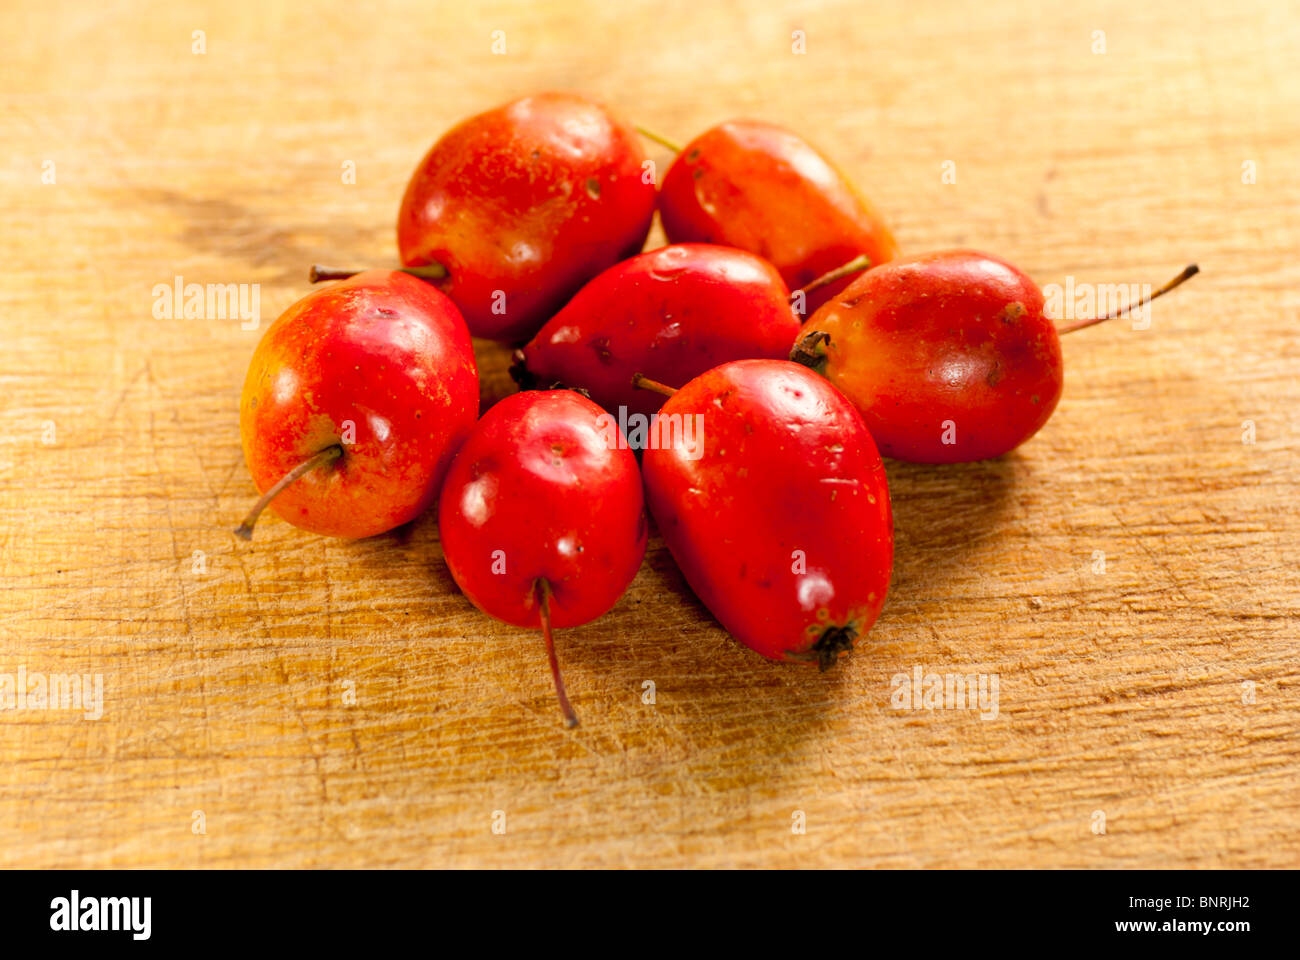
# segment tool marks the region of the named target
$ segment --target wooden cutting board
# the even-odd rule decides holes
[[[1297,419],[1300,300],[1300,14],[1290,2],[826,3],[408,3],[358,15],[355,4],[228,3],[30,4],[0,12],[0,196],[0,673],[100,675],[102,717],[65,710],[0,710],[0,866],[818,866],[1300,866],[1300,720]],[[560,635],[560,653],[582,727],[561,727],[538,637],[485,619],[452,586],[432,521],[360,544],[318,538],[271,518],[248,545],[230,533],[256,492],[241,461],[237,394],[260,331],[307,289],[309,263],[395,264],[393,218],[408,174],[435,137],[461,117],[538,88],[580,88],[675,139],[742,114],[791,125],[824,147],[878,204],[909,251],[966,245],[1000,253],[1045,283],[1159,283],[1192,260],[1204,274],[1153,308],[1149,330],[1119,321],[1067,338],[1067,394],[1045,431],[1001,461],[943,468],[889,464],[899,552],[886,613],[857,653],[828,675],[767,663],[729,639],[692,596],[657,537],[630,591],[606,618]],[[155,316],[156,286],[184,282],[260,284],[260,329],[230,319]],[[999,711],[896,708],[894,677],[927,672],[996,675]],[[485,403],[509,389],[503,349],[482,344]]]

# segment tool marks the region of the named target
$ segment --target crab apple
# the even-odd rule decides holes
[[[697,430],[660,430],[660,441],[644,451],[643,466],[648,506],[672,555],[695,593],[735,639],[770,659],[817,664],[825,670],[872,628],[884,604],[892,570],[893,534],[891,506],[885,471],[875,445],[854,405],[827,381],[801,365],[782,360],[752,359],[731,362],[709,370],[673,393],[658,412],[660,424],[697,417]]]
[[[708,369],[730,360],[755,357],[786,358],[801,326],[789,304],[789,292],[776,268],[755,255],[735,248],[703,244],[675,244],[615,264],[590,282],[516,354],[512,374],[523,387],[559,383],[585,389],[594,401],[614,412],[620,407],[649,416],[661,405],[663,397],[635,387],[632,379],[638,374],[677,387]]]
[[[683,147],[664,177],[659,199],[660,217],[669,241],[725,244],[755,252],[775,265],[792,291],[801,288],[852,258],[864,255],[876,266],[892,259],[899,253],[893,235],[872,206],[824,155],[793,132],[776,125],[751,120],[734,120],[713,127]],[[808,311],[814,310],[846,285],[840,280],[809,295]]]
[[[569,390],[519,392],[502,400],[485,413],[453,462],[439,504],[439,525],[445,560],[456,583],[473,604],[488,615],[520,627],[541,627],[562,712],[570,727],[578,723],[561,680],[551,629],[580,625],[600,617],[620,598],[636,573],[646,549],[648,530],[640,474],[634,454],[623,444],[611,442],[608,414],[586,397]]]
[[[863,274],[807,320],[791,357],[822,373],[855,403],[884,456],[926,463],[953,463],[997,457],[1019,446],[1039,431],[1052,415],[1063,391],[1063,361],[1059,336],[1112,318],[1166,293],[1197,272],[1193,264],[1153,294],[1114,313],[1057,328],[1045,314],[1043,292],[1029,276],[1003,259],[971,250],[949,250],[896,260]]]
[[[474,336],[519,342],[527,339],[591,277],[642,249],[654,212],[655,185],[635,130],[598,101],[573,93],[543,93],[522,98],[466,119],[442,136],[425,155],[407,184],[396,226],[402,264],[419,269],[459,306]]]
[[[264,495],[237,532],[246,538],[266,505],[286,521],[311,532],[353,539],[379,534],[416,518],[433,500],[454,453],[476,421],[479,399],[477,371],[469,333],[455,305],[435,288],[401,272],[375,270],[316,291],[289,307],[267,331],[253,354],[242,393],[240,419],[244,455],[253,480]]]

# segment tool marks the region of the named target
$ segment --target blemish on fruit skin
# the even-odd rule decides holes
[[[688,162],[693,162],[699,159],[700,153],[700,148],[695,148],[688,154],[687,158]]]
[[[586,190],[589,196],[593,199],[599,199],[601,192],[601,187],[597,178],[589,178],[586,182]]]

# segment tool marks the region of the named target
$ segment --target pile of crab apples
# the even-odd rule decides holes
[[[465,119],[434,144],[409,180],[396,225],[402,268],[354,272],[313,267],[311,280],[338,280],[295,303],[269,328],[252,358],[240,403],[245,461],[262,496],[237,532],[246,539],[265,506],[304,531],[346,538],[372,537],[412,520],[435,504],[446,565],[468,599],[491,617],[542,632],[565,720],[578,723],[560,678],[551,630],[588,623],[612,608],[637,573],[653,522],[693,590],[733,637],[769,659],[829,667],[871,629],[885,603],[894,555],[890,498],[882,456],[930,464],[996,458],[1041,430],[1060,400],[1063,378],[1059,335],[1108,316],[1057,329],[1044,313],[1044,295],[1031,278],[1001,258],[966,249],[904,257],[876,211],[820,152],[789,130],[752,120],[722,123],[680,148],[659,189],[635,128],[587,96],[546,92]],[[512,374],[523,389],[479,415],[479,387],[472,336],[516,345]],[[642,253],[656,208],[670,244]],[[1154,297],[1196,272],[1191,266]]]

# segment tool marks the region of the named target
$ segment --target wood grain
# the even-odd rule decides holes
[[[358,18],[354,3],[23,3],[0,12],[0,184],[6,217],[0,249],[0,670],[103,674],[103,718],[58,711],[0,711],[0,866],[1300,866],[1297,435],[1300,286],[1300,15],[1290,2],[962,2],[391,4]],[[452,588],[431,522],[360,544],[313,538],[272,519],[247,546],[229,532],[255,494],[237,444],[237,393],[259,333],[223,319],[154,319],[155,283],[260,283],[262,327],[302,294],[311,261],[394,263],[393,217],[407,176],[426,147],[454,120],[533,89],[590,90],[675,138],[741,114],[793,125],[824,146],[887,214],[906,250],[968,245],[1004,254],[1043,282],[1158,283],[1194,259],[1204,274],[1154,307],[1149,331],[1116,322],[1067,339],[1067,394],[1049,427],[1020,451],[999,461],[943,469],[890,464],[899,562],[884,616],[860,652],[828,676],[766,663],[733,643],[692,597],[657,538],[628,595],[600,622],[561,635],[561,657],[582,728],[560,725],[537,637],[484,619]],[[915,668],[999,676],[999,715],[891,708],[890,676]],[[503,351],[482,346],[487,399],[506,389]],[[507,54],[491,54],[492,30],[505,30]],[[805,30],[807,53],[791,53],[792,31]],[[205,30],[206,54],[191,53],[192,31]]]

